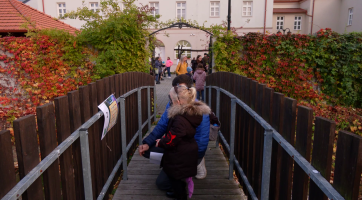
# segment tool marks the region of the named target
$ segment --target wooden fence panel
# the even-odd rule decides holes
[[[247,176],[251,185],[254,185],[255,161],[255,154],[256,148],[255,150],[256,140],[256,135],[257,135],[256,131],[256,127],[257,123],[254,118],[251,117],[250,124],[250,135],[248,145],[249,143],[249,154],[248,163],[249,161],[248,167],[248,171]],[[250,86],[250,108],[251,108],[255,111],[256,111],[257,105],[257,90],[258,82],[254,80],[252,80]]]
[[[63,200],[75,200],[76,198],[75,183],[73,171],[72,147],[72,146],[63,152],[63,154],[59,157],[61,173],[62,189]],[[61,96],[63,97],[58,97],[54,99],[55,109],[56,120],[57,134],[58,144],[60,144],[69,137],[71,133],[70,128],[69,107],[68,100],[67,96]]]
[[[75,183],[77,199],[84,199],[84,188],[83,177],[82,168],[81,153],[80,140],[79,138],[73,143],[72,147],[73,153],[73,163],[74,169]],[[67,97],[68,95],[69,108],[70,128],[71,132],[73,132],[78,129],[81,125],[81,116],[80,111],[79,96],[79,92],[80,91],[76,90],[74,91],[68,92]]]
[[[248,174],[248,170],[249,146],[249,133],[251,116],[244,110],[243,109],[242,115],[243,125],[242,123],[243,128],[242,133],[242,145],[243,149],[242,152],[243,152],[241,166],[244,171],[245,174]],[[250,106],[250,85],[251,79],[244,77],[242,77],[242,92],[243,102]],[[247,191],[244,191],[246,195],[250,197]],[[243,188],[246,188],[244,184],[243,183]]]
[[[362,137],[352,133],[345,131],[339,131],[337,144],[337,148],[335,164],[335,168],[333,185],[336,190],[347,200],[354,200],[358,199],[360,183],[362,168]]]
[[[282,151],[280,175],[279,200],[291,200],[292,182],[292,178],[293,160],[287,152],[283,148]],[[290,98],[285,98],[284,104],[283,115],[283,125],[282,132],[280,132],[284,139],[294,147],[295,128],[296,116],[296,110],[297,100]]]
[[[274,140],[273,139],[272,150],[271,170],[270,183],[270,199],[273,200],[273,199],[278,200],[279,198],[280,173],[281,157],[282,147]],[[278,133],[282,132],[283,123],[283,119],[284,95],[280,93],[275,93],[273,94],[272,115],[271,125]]]
[[[315,122],[315,126],[313,146],[312,159],[311,163],[314,168],[319,171],[324,178],[328,181],[330,181],[331,168],[332,164],[333,144],[334,146],[335,131],[336,123],[328,119],[320,117],[316,117]],[[309,189],[309,200],[326,200],[328,199],[315,183],[311,179]]]
[[[10,131],[8,130],[4,130],[0,132],[0,180],[7,180],[5,181],[0,181],[0,199],[4,197],[16,184],[16,179],[14,165],[13,154]]]
[[[112,151],[114,151],[114,150],[112,146],[112,139],[113,127],[107,134],[103,140],[107,141],[106,142],[106,146],[105,151],[106,149],[107,162],[106,166],[107,166],[106,170],[107,172],[105,182],[112,171],[113,167],[113,162]],[[111,95],[110,90],[110,77],[105,77],[104,80],[104,91],[105,95],[103,101]]]
[[[308,161],[310,161],[311,151],[312,124],[313,120],[313,110],[310,108],[302,106],[298,106],[297,126],[296,135],[296,140],[295,149]],[[307,199],[308,191],[308,181],[309,177],[298,165],[294,165],[294,170],[293,183],[292,200],[299,199],[303,200]]]
[[[100,141],[100,146],[101,148],[99,154],[101,154],[102,174],[102,186],[104,185],[107,180],[108,174],[107,171],[107,153],[106,140],[104,139]],[[101,79],[96,81],[97,95],[97,105],[101,104],[105,99],[105,94],[104,87],[105,79]],[[99,140],[100,139],[102,135],[103,129],[104,116],[103,116],[98,120],[99,122],[98,131],[100,134]]]
[[[264,120],[270,124],[271,124],[272,120],[272,108],[273,102],[274,90],[266,87],[264,93],[265,96],[263,106],[262,116]]]
[[[39,156],[37,135],[36,126],[35,115],[28,115],[14,121],[13,123],[15,140],[17,156],[18,160],[19,172],[20,179],[22,179],[35,167],[39,164]],[[42,179],[40,176],[28,189],[22,196],[22,200],[44,199],[43,188],[42,183]]]
[[[256,127],[255,148],[255,169],[253,174],[254,178],[253,185],[252,184],[255,193],[260,200],[261,192],[261,185],[262,165],[263,156],[264,134],[264,130],[257,122]],[[263,107],[265,95],[265,89],[266,85],[262,84],[258,84],[257,89],[256,109],[256,113],[261,116],[262,116],[263,111]]]
[[[58,146],[57,143],[55,128],[55,116],[53,103],[50,103],[43,105],[36,108],[37,120],[38,126],[39,140],[41,155],[42,160],[47,156]],[[45,199],[55,199],[53,200],[61,199],[61,182],[59,174],[59,164],[56,160],[54,163],[50,165],[48,169],[44,172],[43,177],[44,187]]]
[[[90,129],[89,138],[92,138],[94,150],[93,149],[94,154],[94,158],[90,161],[93,162],[91,166],[95,169],[95,176],[96,190],[95,192],[97,196],[98,196],[101,191],[103,187],[102,182],[102,174],[103,168],[102,170],[101,145],[101,132],[99,132],[99,127],[101,122],[99,119]],[[93,117],[98,111],[97,94],[97,87],[96,83],[90,83],[89,85],[88,83],[89,93],[90,109],[90,113]]]
[[[241,120],[242,108],[237,103],[236,105],[236,110],[235,129],[235,155],[239,162],[240,164],[241,158],[241,153],[242,146],[241,148],[242,143],[241,143],[242,119]],[[235,94],[239,99],[241,98],[242,88],[241,82],[242,84],[242,79],[240,75],[237,75],[236,78],[236,82],[234,86],[235,90],[234,96]],[[236,173],[237,175],[239,174],[237,173]]]
[[[81,123],[83,124],[90,119],[93,115],[91,112],[90,97],[89,86],[81,86],[83,87],[79,87],[79,94],[80,98],[79,99],[80,103]],[[95,168],[95,164],[94,166],[95,161],[94,140],[95,140],[94,133],[94,123],[88,130],[89,151],[90,156],[91,172],[92,184],[93,198],[96,199],[98,192],[96,185]]]
[[[121,143],[120,139],[121,137],[120,120],[120,116],[118,111],[117,121],[115,126],[116,126],[114,139],[115,145],[115,151],[116,163],[119,160],[122,152],[121,151]],[[115,95],[117,99],[120,95],[120,87],[121,89],[120,80],[120,74],[116,74],[115,77]],[[120,174],[120,172],[122,170],[118,170],[117,174],[116,174],[118,178]],[[120,109],[119,103],[118,105],[118,109]]]

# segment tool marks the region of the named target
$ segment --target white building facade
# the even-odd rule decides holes
[[[258,32],[275,33],[284,29],[293,33],[308,34],[314,33],[323,28],[330,28],[334,31],[341,33],[356,31],[362,31],[362,20],[357,20],[362,18],[362,0],[231,0],[231,26],[235,28],[237,33],[240,34],[251,32]],[[136,6],[144,5],[148,5],[155,8],[154,14],[160,14],[160,21],[165,21],[182,18],[189,20],[196,21],[201,25],[208,27],[214,24],[221,24],[227,20],[228,10],[228,0],[135,0]],[[156,36],[159,41],[159,46],[156,50],[156,56],[160,56],[165,61],[168,56],[175,62],[171,69],[172,71],[176,68],[177,54],[174,49],[179,45],[184,45],[183,49],[204,50],[199,52],[187,51],[183,54],[193,58],[208,52],[209,35],[202,31],[195,29],[185,28],[181,29],[176,28],[163,31],[157,33]],[[57,18],[70,11],[75,10],[80,7],[86,6],[90,9],[96,10],[100,5],[100,0],[22,0],[28,5],[33,7],[53,17]],[[79,20],[67,19],[63,22],[80,29],[85,22]],[[148,30],[152,32],[157,30]]]
[[[175,0],[136,0],[135,3],[137,6],[148,5],[155,8],[155,13],[161,16],[159,20],[164,22],[173,19],[183,18],[187,20],[197,21],[202,26],[209,27],[214,24],[221,24],[227,20],[228,10],[228,0],[185,0],[181,1]],[[199,52],[189,51],[184,52],[184,54],[193,58],[208,52],[210,38],[208,34],[200,30],[188,28],[180,29],[176,28],[158,32],[156,35],[160,45],[156,50],[156,56],[160,56],[165,62],[168,56],[175,62],[171,69],[175,71],[177,60],[177,54],[174,49],[179,45],[184,45],[183,49],[204,50]],[[272,28],[273,0],[233,0],[231,10],[231,24],[239,34],[251,32],[263,32],[264,28],[270,32]],[[51,16],[57,18],[70,11],[76,10],[79,7],[88,6],[89,9],[97,9],[100,5],[100,0],[68,0],[31,0],[25,3]],[[67,19],[63,22],[80,29],[85,22],[79,20]],[[157,30],[149,30],[152,32]]]

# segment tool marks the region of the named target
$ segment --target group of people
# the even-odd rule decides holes
[[[170,68],[173,64],[172,60],[168,57],[166,62],[165,67],[166,68],[162,69],[163,64],[162,59],[161,57],[157,57],[154,62],[154,70],[156,77],[156,84],[160,84],[160,80],[164,80],[163,77],[166,76],[166,72],[165,74],[166,70],[168,74],[168,78],[171,78],[171,75]]]
[[[176,70],[176,74],[180,75],[181,74],[185,74],[189,76],[193,81],[195,83],[195,87],[197,92],[197,99],[205,101],[204,100],[204,88],[208,67],[208,55],[205,53],[203,58],[201,55],[198,55],[196,59],[194,58],[191,62],[191,67],[187,65],[187,59],[185,56],[180,58],[182,59],[181,60],[179,64],[177,65]]]
[[[139,146],[139,154],[149,159],[151,152],[163,153],[161,164],[162,169],[156,180],[156,184],[159,189],[166,191],[166,196],[170,198],[186,200],[187,198],[186,184],[188,184],[189,198],[193,194],[192,177],[199,179],[205,178],[207,174],[204,158],[209,140],[210,122],[210,116],[211,110],[207,105],[196,98],[196,89],[192,87],[193,83],[192,79],[186,73],[178,76],[172,81],[172,86],[169,92],[169,102],[166,107],[166,109],[153,131],[143,140],[143,144]]]

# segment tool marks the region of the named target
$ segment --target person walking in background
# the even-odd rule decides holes
[[[172,59],[171,61],[170,57],[168,57],[166,63],[166,69],[168,73],[168,78],[171,78],[170,68],[173,64]]]
[[[187,67],[187,71],[186,75],[190,77],[192,80],[192,68],[191,67]]]
[[[161,70],[161,68],[162,62],[160,57],[157,57],[155,63],[155,68],[154,68],[155,70],[156,72],[155,72],[156,76],[156,84],[160,84],[160,79],[159,81]],[[158,71],[158,73],[156,73],[157,71]]]
[[[186,61],[187,61],[187,57],[185,56],[181,56],[180,62],[178,64],[176,68],[176,74],[178,75],[185,74],[187,73],[187,69],[188,65]]]
[[[197,67],[199,63],[202,63],[203,65],[203,59],[201,55],[198,55],[196,60],[193,64],[192,67],[192,71],[195,73]]]
[[[202,63],[199,63],[197,67],[195,72],[194,73],[193,78],[196,82],[197,98],[198,99],[204,101],[204,88],[206,77],[206,72],[204,71],[204,67]]]
[[[207,53],[204,53],[204,57],[202,59],[204,66],[205,71],[207,71],[207,69],[209,62],[209,57]]]

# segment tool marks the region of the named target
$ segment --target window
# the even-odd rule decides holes
[[[218,1],[211,1],[210,4],[210,17],[219,17],[220,15],[219,16],[220,6],[220,2]]]
[[[283,29],[284,21],[284,17],[277,17],[277,30]]]
[[[177,19],[186,18],[186,2],[178,2],[177,1],[176,6]]]
[[[58,17],[63,17],[64,15],[65,13],[66,15],[66,4],[64,3],[57,3],[58,9]]]
[[[159,14],[159,3],[157,2],[150,2],[150,7],[152,8],[153,6],[154,10],[152,11],[152,15],[155,16]]]
[[[250,1],[244,1],[243,4],[243,9],[242,16],[252,16],[252,2]]]
[[[94,12],[98,11],[99,9],[99,7],[98,2],[92,2],[88,3],[90,4],[90,10]]]
[[[301,30],[301,23],[302,17],[300,16],[295,16],[294,26],[294,30]]]
[[[183,49],[191,49],[191,45],[188,41],[182,40],[180,41],[176,44],[175,49],[178,49],[179,45],[181,50],[181,46],[182,48]],[[188,57],[191,57],[191,51],[185,51],[180,55],[184,55]],[[179,51],[175,50],[175,57],[177,60],[178,56],[178,52]]]
[[[352,25],[353,13],[353,8],[350,8],[348,11],[349,14],[348,19],[348,25]]]

